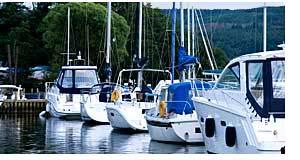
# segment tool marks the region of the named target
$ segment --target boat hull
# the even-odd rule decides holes
[[[109,120],[112,127],[116,129],[131,129],[137,131],[147,131],[147,124],[145,119],[144,118],[146,111],[153,107],[153,103],[143,102],[131,103],[133,102],[123,102],[120,104],[108,105],[107,108],[107,115]]]
[[[99,123],[108,124],[109,124],[109,121],[107,117],[106,105],[110,103],[98,102],[94,102],[90,103],[86,102],[86,103],[81,102],[80,105],[81,111],[80,109],[81,118],[82,120],[87,121],[91,121]]]
[[[281,153],[281,148],[285,146],[283,139],[279,137],[274,136],[271,130],[277,127],[273,128],[266,129],[266,127],[264,122],[258,121],[259,125],[253,123],[247,115],[237,114],[237,112],[232,112],[228,109],[224,108],[224,106],[219,106],[218,104],[211,102],[204,98],[198,97],[193,99],[194,104],[196,111],[198,115],[198,119],[203,132],[203,136],[207,150],[207,152],[212,153],[256,153]],[[267,133],[262,136],[260,134],[263,132]],[[234,134],[232,134],[233,132],[234,129]]]
[[[166,118],[155,117],[147,114],[145,117],[147,121],[147,125],[151,139],[157,141],[173,143],[194,143],[203,144],[204,141],[202,135],[200,127],[197,118],[195,111],[192,116],[192,114],[188,115],[179,115],[178,117],[170,118],[166,119]],[[153,114],[156,115],[158,114]]]

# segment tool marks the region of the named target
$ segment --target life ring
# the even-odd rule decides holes
[[[205,131],[206,137],[210,137],[209,138],[214,136],[215,132],[215,122],[214,118],[206,118],[205,123]]]
[[[232,147],[235,145],[237,137],[236,136],[236,128],[232,126],[228,126],[227,128],[226,126],[225,135],[225,141],[227,146]]]
[[[120,95],[119,91],[118,90],[114,90],[111,95],[111,101],[115,102],[115,101],[119,99]]]
[[[166,115],[166,105],[165,101],[160,101],[159,106],[159,114],[161,118],[165,117]]]

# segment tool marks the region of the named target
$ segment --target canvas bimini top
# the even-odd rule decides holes
[[[184,82],[180,83],[176,83],[169,86],[168,91],[167,109],[168,113],[175,112],[173,113],[180,114],[189,114],[193,113],[194,107],[193,103],[191,99],[193,94],[191,88],[192,90],[191,82]],[[212,88],[213,85],[209,82],[204,82],[196,81],[195,83],[198,90],[202,90],[203,89],[207,90]]]

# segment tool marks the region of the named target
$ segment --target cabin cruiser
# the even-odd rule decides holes
[[[90,90],[92,86],[93,86],[99,83],[99,79],[97,73],[97,66],[85,66],[81,65],[77,66],[73,65],[71,66],[62,66],[59,75],[55,82],[46,82],[46,98],[48,102],[46,106],[46,112],[50,113],[50,115],[54,117],[65,118],[80,118],[80,103],[82,94],[89,94],[87,93],[81,93],[84,91]]]
[[[147,125],[151,139],[152,140],[164,142],[185,143],[198,143],[200,144],[204,142],[201,131],[200,126],[198,122],[197,115],[192,102],[191,98],[195,89],[204,91],[208,89],[212,86],[209,82],[197,81],[194,83],[191,81],[187,82],[175,83],[170,85],[164,86],[161,90],[160,96],[160,100],[159,104],[155,107],[149,110],[145,116],[145,118],[147,121]],[[191,85],[195,84],[195,86]]]
[[[276,50],[250,54],[241,56],[230,61],[226,67],[212,90],[205,92],[203,97],[197,96],[192,98],[198,117],[206,147],[208,152],[213,153],[285,153],[285,132],[286,130],[284,126],[285,120],[285,59],[284,50]]]
[[[4,101],[7,100],[24,100],[26,99],[23,92],[23,88],[15,86],[16,85],[0,85],[0,107]]]
[[[123,80],[122,73],[125,72],[152,72],[171,73],[167,70],[145,69],[122,69],[119,74],[117,84],[113,92],[112,91],[111,99],[114,103],[106,106],[107,110],[107,115],[111,126],[116,129],[127,129],[137,131],[148,131],[146,121],[144,118],[145,113],[151,108],[155,107],[157,104],[157,95],[160,93],[161,87],[171,82],[168,80],[161,80],[152,91],[145,83],[145,80],[141,88],[137,86],[133,86],[126,83],[124,87],[122,80]]]

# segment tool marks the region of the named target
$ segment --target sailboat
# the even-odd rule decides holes
[[[60,73],[58,75],[57,79],[53,82],[45,82],[46,94],[45,96],[47,100],[46,111],[42,113],[49,113],[51,116],[61,118],[71,118],[80,119],[80,102],[82,92],[89,90],[93,86],[99,83],[99,78],[97,74],[97,66],[84,66],[85,60],[81,58],[80,51],[78,57],[74,61],[70,59],[69,45],[70,29],[70,8],[68,8],[68,36],[67,59],[67,65],[61,67]],[[83,94],[88,94],[87,92]],[[73,62],[73,64],[70,63]]]
[[[285,50],[266,51],[266,8],[264,8],[264,51],[240,56],[230,61],[225,68],[213,89],[205,93],[202,97],[196,96],[192,98],[194,104],[198,115],[199,123],[203,132],[203,136],[208,153],[285,153],[285,132],[286,130],[284,126],[285,120]]]
[[[189,68],[187,65],[198,63],[196,57],[188,55],[186,55],[185,50],[183,45],[184,40],[183,35],[184,35],[183,22],[183,15],[182,2],[181,5],[181,46],[179,50],[178,61],[178,69],[181,73],[180,83],[174,83],[170,85],[163,87],[160,94],[159,103],[157,106],[149,110],[145,116],[150,136],[152,140],[163,142],[186,143],[196,143],[203,144],[204,140],[203,139],[202,134],[195,110],[191,99],[193,94],[194,94],[195,90],[199,90],[199,92],[204,92],[211,88],[212,84],[209,82],[200,81],[195,79],[196,78],[191,78],[191,73],[188,69],[188,79],[185,79],[185,75],[183,68]],[[175,1],[173,4],[172,35],[172,50],[171,52],[173,57],[175,50],[175,22],[176,16]],[[192,29],[194,29],[194,24],[192,20]],[[192,19],[194,16],[194,12],[192,12]],[[188,20],[188,27],[190,22]],[[173,64],[172,71],[174,68]]]
[[[156,86],[153,90],[147,85],[146,80],[143,80],[143,72],[155,72],[157,73],[168,74],[164,77],[170,76],[171,78],[171,74],[168,70],[148,69],[144,69],[145,65],[142,61],[141,47],[142,31],[142,2],[140,2],[139,7],[139,38],[138,57],[139,61],[138,64],[139,68],[135,69],[124,69],[119,72],[117,83],[115,89],[111,95],[111,99],[114,103],[111,105],[107,105],[107,115],[111,126],[115,129],[122,129],[138,131],[148,131],[146,121],[144,118],[145,112],[152,108],[157,104],[156,100],[159,93],[160,93],[161,87],[171,82],[170,80],[161,80]],[[123,81],[128,79],[124,78],[123,72],[124,73],[133,72],[137,73],[137,82],[135,83],[131,81]]]
[[[110,56],[111,46],[110,44],[111,40],[111,2],[107,2],[107,27],[106,58],[105,71],[107,78],[107,82],[102,83],[95,85],[89,90],[88,94],[82,94],[81,103],[81,119],[85,121],[91,121],[106,124],[104,123],[109,123],[109,121],[107,117],[106,105],[110,105],[114,102],[111,101],[111,94],[115,87],[115,84],[110,82],[111,80]]]

